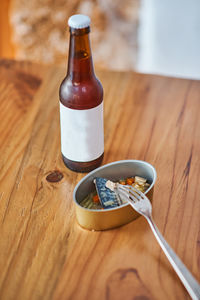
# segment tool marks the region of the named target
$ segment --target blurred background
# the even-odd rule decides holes
[[[140,72],[182,77],[200,79],[200,0],[194,0],[122,0],[30,0],[0,0],[0,57],[28,60],[45,64],[61,64],[66,66],[68,50],[69,35],[67,21],[72,14],[81,13],[89,15],[92,21],[91,39],[93,56],[96,67],[100,68],[125,71],[130,70],[135,70]]]

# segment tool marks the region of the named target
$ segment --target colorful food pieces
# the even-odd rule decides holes
[[[92,199],[94,203],[100,203],[100,200],[98,195],[96,195],[98,194],[94,195]]]
[[[126,181],[127,186],[128,185],[132,185],[135,181],[135,180],[132,176],[131,178],[127,178]]]
[[[135,176],[135,180],[133,184],[131,185],[134,187],[139,190],[139,191],[144,192],[147,190],[150,185],[150,184],[146,182],[148,181],[144,178],[137,176]]]
[[[112,191],[106,187],[106,183],[108,180],[104,178],[96,178],[94,181],[96,187],[97,193],[99,197],[101,204],[103,208],[113,208],[119,206],[121,203],[117,195]]]
[[[96,186],[96,191],[91,192],[88,196],[81,201],[80,205],[86,208],[91,209],[102,209],[113,208],[121,205],[128,202],[123,198],[118,196],[117,194],[106,187],[106,183],[109,179],[101,178],[97,178],[94,180],[95,188]],[[118,182],[123,185],[130,185],[142,192],[144,192],[148,189],[150,185],[145,178],[138,176],[134,176],[136,177],[129,177],[125,179],[120,179]]]

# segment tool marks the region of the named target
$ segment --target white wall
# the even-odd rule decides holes
[[[200,0],[141,0],[140,21],[138,40],[139,45],[137,70],[140,72],[151,73],[189,78],[200,79]]]

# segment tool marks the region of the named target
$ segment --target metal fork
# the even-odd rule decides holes
[[[196,280],[189,271],[180,259],[175,253],[165,240],[158,229],[154,222],[152,218],[152,207],[151,203],[147,197],[141,192],[131,186],[126,186],[118,183],[114,183],[113,186],[113,190],[117,193],[123,198],[124,197],[137,212],[145,217],[149,224],[158,242],[168,259],[177,274],[185,287],[189,294],[193,300],[200,300],[200,286]]]

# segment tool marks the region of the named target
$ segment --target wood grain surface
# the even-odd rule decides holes
[[[109,300],[161,300],[190,299],[158,245],[145,220],[141,217],[125,226],[112,230],[101,232],[91,232],[83,229],[76,223],[72,195],[75,185],[85,175],[74,173],[63,165],[60,153],[60,145],[58,87],[66,71],[55,67],[47,68],[29,63],[1,60],[0,65],[0,232],[0,300],[48,299]],[[200,162],[199,158],[200,144],[200,82],[133,73],[103,72],[97,73],[105,89],[105,157],[103,163],[124,159],[141,159],[153,163],[159,176],[155,186],[153,208],[153,216],[161,232],[196,278],[200,281],[200,183]]]

